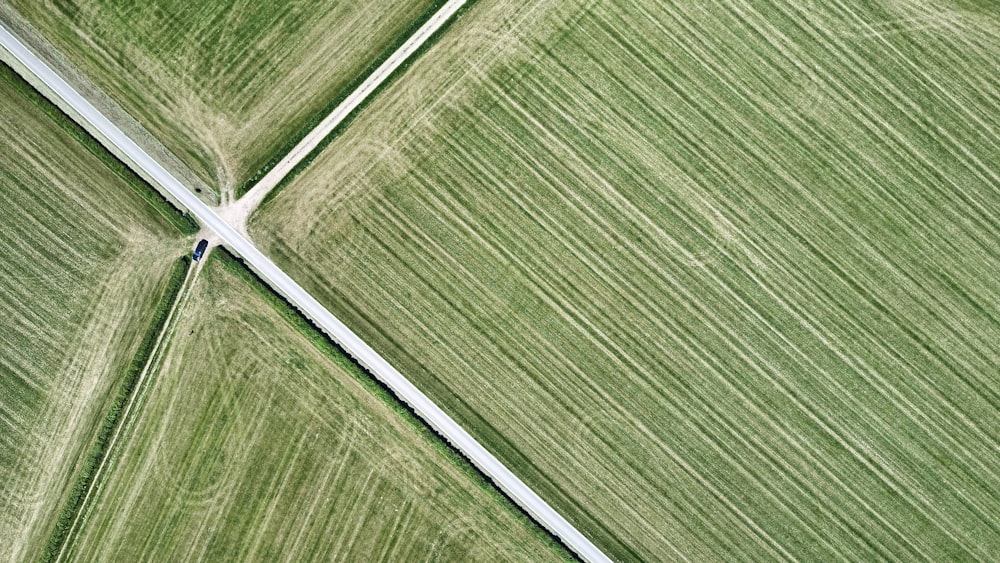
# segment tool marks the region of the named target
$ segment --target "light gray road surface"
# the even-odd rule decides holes
[[[248,215],[281,180],[300,162],[319,145],[322,140],[331,132],[401,65],[423,45],[425,41],[439,29],[465,4],[468,0],[450,0],[445,4],[387,59],[356,89],[319,124],[311,131],[250,190],[240,200],[245,207]]]
[[[416,413],[465,455],[538,522],[548,529],[586,561],[610,561],[603,553],[416,387],[261,252],[253,243],[224,221],[209,207],[187,189],[42,61],[32,53],[4,28],[0,26],[0,44],[14,56],[55,94],[69,104],[107,140],[115,145],[131,160],[131,164],[141,169],[206,226],[215,231],[226,246],[242,257],[257,274],[315,323],[359,362],[413,408]]]

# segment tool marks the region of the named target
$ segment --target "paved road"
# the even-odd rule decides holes
[[[241,205],[247,209],[244,215],[248,215],[281,180],[300,162],[319,145],[321,141],[370,95],[432,35],[444,25],[468,0],[450,0],[445,4],[384,62],[316,127],[311,131],[249,191],[240,200]]]
[[[160,165],[43,62],[32,53],[4,28],[0,26],[0,43],[50,89],[78,112],[106,139],[112,143],[129,158],[134,166],[141,169],[206,226],[216,232],[226,246],[242,257],[265,281],[313,321],[358,361],[412,407],[416,413],[461,451],[511,498],[586,561],[610,561],[602,552],[409,381],[260,251],[253,243],[228,224]]]

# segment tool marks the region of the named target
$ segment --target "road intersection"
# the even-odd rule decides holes
[[[126,162],[200,222],[204,228],[213,232],[223,244],[237,255],[268,284],[315,324],[412,408],[429,425],[469,459],[516,503],[585,561],[609,561],[606,555],[522,481],[447,414],[256,247],[244,233],[243,224],[231,224],[189,190],[60,76],[26,47],[4,27],[0,26],[0,44],[29,72],[45,87],[44,95],[56,97],[73,109],[103,143],[113,145],[116,154],[123,155]],[[299,161],[312,151],[305,142],[318,144],[322,139],[308,136],[296,148]],[[451,9],[448,18],[465,0],[449,2],[441,9]],[[421,44],[408,41],[403,47],[415,52]],[[340,121],[363,100],[363,95],[358,101],[341,116]],[[432,31],[422,35],[421,42],[431,35]],[[395,70],[404,59],[390,58],[398,63]],[[320,125],[329,126],[329,118]],[[437,22],[438,29],[445,20]]]

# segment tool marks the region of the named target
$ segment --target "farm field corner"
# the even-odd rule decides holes
[[[112,170],[41,108],[48,107],[8,67],[0,65],[0,187],[4,201],[0,209],[0,328],[0,560],[34,560],[42,550],[87,453],[106,404],[137,351],[176,258],[186,250],[181,233]]]
[[[1000,150],[998,146],[1000,15],[974,2],[828,2],[587,4],[480,0],[438,42],[251,220],[250,232],[271,256],[611,555],[623,559],[951,559],[988,558],[1000,550],[1000,371],[1000,228]]]
[[[168,355],[157,372],[133,426],[72,553],[84,559],[114,560],[267,559],[314,560],[557,560],[559,553],[532,528],[532,524],[505,507],[446,456],[432,438],[421,433],[362,383],[357,366],[323,342],[317,347],[309,330],[290,323],[241,265],[217,250],[205,265],[182,312]]]
[[[249,180],[272,159],[280,156],[315,119],[375,61],[398,42],[411,26],[437,4],[432,0],[408,0],[404,2],[320,2],[313,0],[256,3],[215,0],[198,1],[160,0],[148,2],[122,2],[102,0],[42,1],[5,0],[63,54],[153,134],[213,189],[229,192]]]

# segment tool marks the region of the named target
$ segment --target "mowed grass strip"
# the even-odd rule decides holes
[[[537,561],[558,559],[559,553],[513,512],[503,507],[429,440],[361,384],[357,367],[348,359],[315,345],[308,334],[294,325],[240,275],[238,262],[213,255],[202,270],[179,322],[171,348],[146,395],[141,410],[80,538],[73,547],[73,557],[104,560],[374,560]]]
[[[409,0],[405,2],[321,2],[314,0],[266,3],[220,1],[191,2],[183,1],[123,2],[103,0],[35,1],[12,0],[11,4],[45,37],[207,183],[226,192],[244,183],[276,156],[311,123],[388,48],[436,5],[435,0]]]
[[[26,84],[4,67],[0,79],[0,185],[5,203],[0,208],[0,368],[0,558],[11,560],[36,560],[82,466],[86,465],[88,448],[118,384],[133,359],[175,259],[184,247],[174,226],[101,159],[69,135]]]
[[[622,559],[758,560],[763,559],[989,559],[1000,551],[1000,390],[1000,246],[1000,150],[998,146],[1000,26],[996,13],[968,3],[827,2],[599,5],[480,1],[462,20],[255,218],[250,231],[278,261],[611,554]]]

